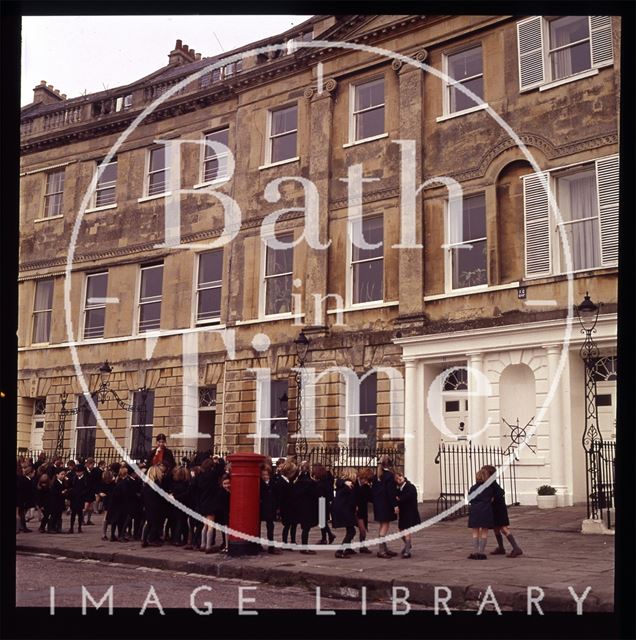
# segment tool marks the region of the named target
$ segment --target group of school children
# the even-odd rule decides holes
[[[467,558],[473,560],[483,560],[487,559],[485,552],[488,530],[493,529],[498,546],[491,552],[491,555],[506,555],[502,536],[506,537],[512,548],[508,556],[514,558],[522,555],[522,551],[509,529],[510,524],[505,499],[505,493],[501,486],[495,480],[486,485],[490,477],[496,474],[496,467],[487,464],[476,473],[476,482],[469,490],[469,494],[479,491],[480,492],[471,499],[468,520],[468,527],[472,529],[473,551]]]
[[[228,552],[225,532],[220,532],[221,544],[216,546],[217,530],[213,523],[228,525],[231,487],[230,465],[218,456],[210,455],[192,466],[176,465],[169,449],[165,448],[165,436],[160,434],[147,462],[145,473],[152,483],[144,482],[126,463],[114,463],[107,467],[91,458],[78,465],[71,461],[64,467],[60,458],[49,464],[44,460],[18,465],[18,488],[16,530],[28,532],[26,513],[35,508],[42,514],[39,532],[62,533],[62,514],[68,509],[70,517],[69,533],[82,532],[82,526],[92,525],[92,513],[105,511],[102,539],[117,542],[141,541],[142,546],[160,546],[164,543],[209,553]],[[396,520],[401,532],[421,523],[416,488],[403,474],[393,471],[389,457],[383,455],[376,469],[345,470],[337,480],[322,464],[296,463],[295,458],[279,459],[276,464],[266,463],[261,466],[260,499],[260,521],[264,522],[267,541],[274,541],[275,520],[281,519],[283,544],[296,545],[298,527],[302,546],[308,545],[311,529],[320,526],[320,544],[332,544],[336,538],[330,527],[344,529],[343,546],[334,555],[344,560],[356,554],[352,544],[358,529],[360,544],[367,538],[369,519],[368,505],[372,502],[374,519],[379,525],[379,539],[389,534],[390,523]],[[510,531],[503,489],[493,481],[471,500],[468,525],[472,530],[474,550],[469,559],[487,559],[484,553],[489,529],[493,529],[498,545],[492,554],[505,554],[503,535],[512,546],[509,558],[523,554]],[[470,490],[471,495],[497,471],[493,466],[485,466],[477,473],[477,482]],[[205,522],[190,516],[154,489],[153,484],[202,517]],[[404,546],[399,555],[404,559],[411,558],[412,541],[410,533],[403,533]],[[382,559],[398,556],[383,540],[376,555]],[[356,544],[357,552],[364,554],[372,553],[366,545]],[[282,554],[279,547],[267,545],[267,553]],[[303,548],[301,554],[316,554],[314,550]]]

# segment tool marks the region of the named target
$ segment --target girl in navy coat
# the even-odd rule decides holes
[[[103,507],[105,514],[102,533],[102,540],[108,540],[107,534],[108,526],[111,526],[111,535],[114,535],[113,527],[113,523],[110,506],[112,493],[115,485],[115,479],[113,473],[108,469],[103,472],[101,483],[99,490],[100,503]]]
[[[301,544],[305,545],[309,544],[309,537],[310,529],[318,525],[319,521],[318,512],[319,505],[318,500],[318,484],[313,476],[309,475],[308,465],[298,476],[292,487],[292,492],[295,516],[295,521],[301,526]],[[313,555],[317,553],[312,550],[302,549],[300,553]]]
[[[214,521],[214,514],[216,503],[216,496],[220,489],[219,485],[224,466],[220,461],[216,464],[212,459],[208,458],[201,464],[201,472],[197,478],[197,483],[199,490],[199,511],[207,520]],[[212,526],[206,524],[203,528],[201,540],[200,550],[207,553],[211,553],[216,541],[216,529]]]
[[[172,474],[172,485],[171,494],[176,500],[185,506],[189,506],[190,471],[184,466],[174,467]],[[171,518],[172,544],[176,546],[184,546],[188,538],[188,516],[179,506],[169,505]]]
[[[331,514],[331,510],[334,497],[334,478],[323,465],[317,464],[313,466],[313,474],[317,484],[317,488],[318,498],[324,498],[325,504],[325,526],[321,528],[321,540],[319,544],[327,544],[327,540],[330,545],[335,540],[335,536],[331,531],[328,524]]]
[[[274,524],[277,509],[276,492],[275,486],[271,476],[271,467],[265,464],[261,470],[260,493],[259,505],[260,515],[260,521],[265,522],[266,526],[267,540],[274,541]],[[279,554],[283,551],[273,546],[267,546],[267,552],[271,554]]]
[[[492,503],[494,523],[495,526],[494,531],[498,546],[495,550],[491,552],[491,555],[505,555],[505,551],[503,543],[502,532],[513,547],[507,557],[517,557],[522,555],[522,550],[518,545],[514,537],[509,530],[509,520],[504,490],[495,480],[492,484],[494,491],[494,498]],[[489,477],[496,473],[496,467],[487,464],[484,468]]]
[[[362,542],[366,539],[368,528],[368,505],[372,498],[371,489],[374,473],[370,468],[363,468],[358,473],[353,489],[356,508],[356,523],[359,530],[360,541]],[[366,545],[360,548],[359,553],[366,554],[373,553]]]
[[[213,522],[226,526],[229,524],[231,481],[230,474],[225,473],[220,480],[220,487],[214,499],[213,518]],[[220,552],[227,553],[228,549],[228,541],[225,532],[221,532],[222,540]],[[206,549],[206,553],[212,552]]]
[[[289,535],[292,544],[296,544],[297,518],[296,520],[293,487],[293,482],[299,469],[295,463],[288,461],[283,464],[280,468],[280,472],[279,479],[276,484],[277,494],[277,502],[281,519],[283,525],[282,538],[283,543],[287,543]],[[295,549],[288,549],[292,551]]]
[[[381,538],[387,535],[390,526],[390,522],[396,520],[395,509],[397,505],[396,496],[396,488],[394,476],[392,469],[392,463],[390,459],[387,455],[383,455],[380,460],[372,486],[372,496],[374,511],[374,520],[379,523],[379,537]],[[388,549],[386,542],[381,542],[377,556],[381,558],[390,558],[398,554]]]
[[[474,496],[470,503],[468,522],[468,527],[472,529],[473,546],[474,550],[468,557],[469,559],[484,560],[488,558],[484,553],[487,541],[488,529],[494,528],[494,521],[492,504],[494,496],[494,489],[492,483],[483,489],[482,486],[488,479],[488,473],[482,468],[476,473],[476,484],[469,489],[469,495],[482,488],[478,495]]]
[[[109,515],[112,524],[110,541],[113,542],[117,541],[124,542],[128,541],[124,534],[124,530],[130,509],[130,493],[131,487],[128,477],[128,468],[124,463],[120,467],[111,496]]]
[[[201,466],[194,466],[190,471],[189,502],[190,508],[197,513],[201,515],[200,506],[200,493],[198,481],[198,477],[201,472]],[[198,519],[190,516],[188,519],[189,527],[187,542],[183,549],[191,550],[199,548],[201,541],[201,532],[204,524]]]
[[[405,476],[400,473],[396,473],[395,478],[397,486],[397,490],[396,499],[398,504],[395,509],[398,516],[398,527],[401,532],[421,523],[420,517],[417,505],[417,491],[415,486],[407,480]],[[411,533],[406,533],[402,538],[404,542],[404,547],[401,553],[402,558],[411,558]]]
[[[51,490],[51,480],[47,474],[43,473],[38,480],[36,504],[41,511],[42,515],[40,523],[39,532],[43,534],[46,530],[46,527],[50,520]]]
[[[163,523],[164,509],[164,499],[155,489],[153,483],[160,486],[163,479],[163,474],[159,464],[148,468],[147,477],[150,482],[144,482],[142,489],[142,498],[145,514],[145,524],[142,536],[142,547],[153,546],[161,546],[160,535]]]
[[[353,539],[355,535],[356,517],[356,506],[354,488],[354,484],[356,481],[356,472],[352,470],[348,470],[343,473],[340,479],[336,480],[336,493],[332,508],[332,518],[334,528],[344,527],[346,531],[345,536],[342,542],[343,545],[349,544]],[[336,550],[335,557],[340,558],[347,558],[356,553],[352,548]]]

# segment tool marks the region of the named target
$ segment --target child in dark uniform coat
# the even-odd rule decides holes
[[[310,529],[318,525],[319,521],[318,506],[318,484],[309,471],[308,464],[304,467],[301,466],[301,471],[292,486],[292,492],[295,516],[294,521],[301,525],[301,545],[308,545]],[[302,548],[301,553],[315,555],[315,551]]]
[[[383,455],[379,462],[376,475],[373,480],[372,489],[372,496],[375,522],[379,522],[379,537],[382,538],[387,535],[390,526],[390,522],[396,520],[395,509],[397,505],[396,496],[396,488],[394,476],[392,469],[392,463],[390,459],[387,455]],[[386,542],[382,542],[376,557],[385,558],[393,557],[398,554],[388,549]]]
[[[296,544],[296,535],[297,523],[294,512],[293,479],[295,479],[298,469],[295,463],[288,461],[281,466],[279,479],[276,484],[277,494],[277,502],[281,519],[283,525],[282,538],[283,543],[287,543],[289,535],[291,544]]]
[[[368,503],[372,500],[371,487],[374,475],[373,471],[369,468],[363,468],[358,473],[353,489],[356,508],[356,524],[359,530],[360,541],[362,542],[366,539],[368,528]],[[359,553],[364,554],[372,554],[371,550],[366,546],[359,548]]]
[[[321,528],[321,540],[319,544],[330,544],[334,541],[335,536],[331,531],[328,524],[331,514],[331,510],[334,497],[334,478],[323,465],[317,464],[313,466],[313,474],[317,484],[317,488],[318,498],[324,498],[325,502],[325,526]]]
[[[495,527],[494,531],[498,546],[495,550],[491,552],[491,555],[505,555],[505,551],[503,543],[502,531],[513,548],[507,557],[517,557],[523,554],[521,549],[518,545],[514,537],[509,530],[509,520],[505,497],[505,492],[501,486],[496,481],[491,485],[494,487],[493,514]],[[496,468],[490,464],[483,467],[489,477],[496,473]]]
[[[274,540],[274,523],[276,515],[277,506],[276,499],[276,491],[274,483],[271,477],[271,467],[265,464],[261,470],[260,493],[259,505],[260,513],[260,521],[265,522],[267,538],[270,542]],[[267,552],[271,554],[279,554],[283,551],[273,546],[267,546]]]
[[[65,509],[65,504],[66,488],[64,482],[66,474],[66,469],[57,469],[56,474],[51,484],[49,503],[49,517],[47,530],[51,533],[61,533],[62,523],[62,515]]]
[[[69,481],[68,488],[68,495],[70,502],[71,513],[70,520],[70,527],[68,533],[74,533],[74,524],[77,517],[78,523],[78,533],[82,533],[82,527],[85,504],[89,493],[89,479],[83,464],[77,464],[74,475]]]
[[[472,530],[473,545],[474,550],[467,558],[478,560],[484,560],[488,558],[484,553],[487,541],[488,529],[494,528],[494,521],[492,504],[494,495],[494,491],[493,484],[482,489],[470,502],[468,525]],[[488,478],[488,474],[484,469],[480,469],[476,475],[476,484],[469,489],[469,495],[481,488]]]
[[[346,530],[342,544],[345,545],[351,542],[355,536],[356,516],[356,505],[355,500],[354,485],[357,475],[355,471],[350,470],[344,472],[341,478],[336,481],[336,493],[332,507],[332,519],[334,528],[339,528],[344,527]],[[347,558],[355,554],[354,550],[350,548],[335,551],[335,558]]]
[[[400,473],[396,473],[395,478],[397,486],[397,492],[396,499],[398,504],[395,509],[398,516],[398,527],[400,531],[408,529],[421,523],[421,521],[418,509],[417,490],[415,486],[407,480],[405,476]],[[404,547],[401,553],[402,558],[411,558],[411,534],[407,533],[403,535]]]
[[[231,484],[230,475],[226,473],[221,477],[220,488],[214,499],[213,516],[213,522],[226,526],[229,524],[230,503],[230,494]],[[228,549],[228,541],[225,532],[221,532],[222,540],[221,552],[227,553]],[[209,551],[206,548],[206,553]]]
[[[100,503],[102,506],[105,513],[102,532],[102,540],[104,541],[108,540],[107,534],[108,526],[111,526],[111,534],[114,535],[114,524],[111,517],[111,511],[110,507],[111,503],[111,497],[115,484],[115,479],[113,473],[108,469],[102,473],[102,478],[99,490]]]
[[[162,486],[163,474],[160,465],[154,465],[149,468],[147,474],[148,482],[144,482],[141,494],[146,520],[142,535],[142,547],[153,546],[161,546],[160,536],[163,523],[164,507],[164,499],[155,489],[154,485]]]

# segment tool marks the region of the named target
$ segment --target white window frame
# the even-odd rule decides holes
[[[450,92],[452,87],[480,77],[484,79],[484,68],[483,43],[480,41],[476,41],[465,46],[459,49],[453,50],[443,54],[443,71],[446,77],[450,77],[449,68],[449,59],[458,54],[466,52],[479,47],[481,51],[482,72],[459,81],[448,82],[445,78],[444,82],[443,103],[443,116],[458,116],[482,109],[486,108],[487,104],[485,98],[485,81],[483,85],[483,90],[484,96],[481,96],[482,104],[476,104],[465,109],[454,111],[450,111]]]
[[[265,161],[265,166],[270,166],[292,162],[299,159],[298,154],[298,128],[300,112],[298,102],[293,102],[282,106],[278,106],[267,110],[266,144]],[[294,156],[273,162],[272,157],[272,139],[276,137],[280,137],[284,135],[288,135],[291,133],[296,133],[296,151]],[[277,134],[272,134],[273,113],[291,108],[295,106],[296,110],[297,124],[296,129]]]
[[[378,391],[377,384],[379,381],[378,371],[366,371],[360,376],[356,376],[358,380],[357,384],[353,384],[347,376],[345,383],[345,393],[347,394],[346,405],[346,438],[341,442],[350,447],[360,449],[371,447],[373,448],[377,447],[378,439]],[[372,375],[375,375],[376,381],[375,413],[360,413],[362,383]],[[375,441],[373,445],[369,445],[368,438],[353,438],[352,433],[360,433],[360,418],[374,415],[376,419],[375,432]],[[357,394],[357,404],[353,395],[354,389]],[[357,406],[358,410],[357,413],[352,410]]]
[[[597,179],[595,162],[592,160],[563,169],[556,169],[549,172],[550,189],[561,212],[561,204],[558,183],[560,178],[590,170],[593,175],[596,193],[596,216],[580,219],[557,222],[555,211],[550,222],[551,233],[555,234],[555,241],[551,243],[552,275],[566,275],[573,273],[585,272],[602,268],[602,251],[600,217],[600,210],[598,202],[598,189],[596,183]],[[567,272],[562,255],[562,240],[560,227],[596,219],[599,263],[597,265]]]
[[[590,44],[590,68],[558,79],[553,78],[550,52],[573,46],[575,43],[551,49],[550,44],[549,21],[566,16],[533,16],[517,22],[517,58],[520,89],[520,93],[535,90],[543,91],[558,86],[596,75],[601,68],[614,65],[613,44],[612,40],[613,34],[612,16],[588,16],[588,38],[580,41],[588,40]],[[527,25],[538,19],[540,27],[541,55],[534,61],[542,65],[542,79],[524,87],[521,86],[522,69],[519,34],[519,25]],[[601,33],[609,28],[609,41],[605,44],[611,48],[611,58],[602,59],[603,45],[602,39],[597,38],[596,42],[599,48],[595,48],[593,34]],[[609,22],[605,25],[597,21],[609,17]],[[599,53],[601,61],[595,62],[595,52]],[[533,55],[529,50],[524,55]],[[532,52],[538,51],[538,46]],[[594,23],[595,18],[597,22],[596,27]]]
[[[527,247],[525,243],[526,227],[526,206],[524,200],[524,260],[526,264],[524,271],[524,280],[528,281],[548,277],[567,275],[569,272],[562,271],[560,254],[561,248],[561,242],[560,233],[557,228],[556,214],[552,207],[548,205],[549,209],[549,217],[548,221],[549,227],[549,257],[550,267],[548,272],[542,272],[538,274],[527,274]],[[558,176],[568,170],[574,172],[578,169],[582,170],[587,166],[593,167],[595,172],[599,172],[597,162],[617,158],[619,154],[610,155],[574,163],[541,171],[546,175],[550,192],[558,206],[559,203],[556,180]],[[610,261],[603,263],[603,242],[601,222],[602,213],[598,185],[598,173],[596,178],[597,202],[597,217],[599,222],[600,264],[596,266],[572,271],[571,274],[582,273],[615,267],[618,263]],[[527,174],[519,177],[523,184],[525,177],[534,174]],[[556,241],[552,234],[557,233]]]
[[[386,118],[386,80],[384,75],[379,75],[349,84],[349,134],[348,141],[349,145],[362,143],[363,142],[386,137],[387,133]],[[357,138],[356,135],[357,114],[366,112],[381,108],[381,106],[384,110],[384,132],[365,138]],[[374,83],[382,80],[384,100],[380,106],[380,104],[357,111],[355,109],[356,90],[363,85]]]
[[[552,48],[550,40],[550,23],[560,18],[570,16],[558,16],[549,18],[543,18],[545,29],[545,33],[546,39],[544,47],[544,61],[546,73],[549,82],[558,82],[587,72],[593,70],[592,55],[591,31],[589,17],[587,22],[588,26],[588,37],[572,43]],[[557,78],[553,77],[552,64],[552,54],[557,51],[573,47],[586,41],[589,43],[590,57],[590,68],[570,75]],[[588,16],[575,16],[583,18]]]
[[[105,330],[105,314],[104,317],[104,332],[101,336],[93,337],[86,337],[86,317],[88,311],[95,310],[102,308],[106,311],[106,302],[89,304],[87,296],[88,292],[88,283],[90,278],[95,276],[106,275],[106,283],[108,288],[108,282],[109,270],[85,274],[84,287],[82,300],[83,304],[81,327],[82,340],[101,340],[104,338]]]
[[[219,248],[196,253],[195,266],[195,271],[193,279],[194,286],[193,293],[193,299],[194,303],[192,312],[193,318],[192,326],[215,324],[220,324],[223,307],[223,302],[222,297],[223,293],[224,259],[225,257],[223,248]],[[210,285],[202,287],[199,286],[199,272],[201,256],[205,254],[215,252],[220,252],[222,265],[221,268],[221,279]],[[217,288],[221,290],[221,306],[218,317],[200,320],[198,317],[198,310],[199,294],[201,290],[213,289]]]
[[[259,304],[259,318],[262,319],[288,318],[294,316],[294,300],[293,295],[294,277],[293,279],[294,269],[295,247],[291,247],[292,255],[292,271],[268,276],[266,272],[267,264],[267,250],[276,250],[265,243],[264,237],[261,243],[261,270]],[[267,281],[270,279],[288,275],[292,275],[292,289],[290,292],[290,312],[271,314],[266,314],[267,304]],[[294,240],[294,232],[290,230],[275,235],[279,241],[288,243]],[[270,235],[268,238],[274,237]]]
[[[100,186],[99,180],[97,180],[94,192],[91,201],[91,210],[103,210],[117,207],[117,192],[118,170],[118,166],[116,169],[117,176],[114,181],[104,183]],[[100,191],[103,190],[111,189],[115,188],[114,197],[114,201],[106,204],[98,204],[98,196]],[[105,165],[101,175],[103,175],[107,167],[113,164],[117,166],[119,158],[115,157],[110,162]],[[102,161],[97,161],[95,171],[98,172]]]
[[[469,292],[488,289],[490,281],[488,258],[488,250],[486,261],[486,284],[476,285],[465,287],[453,287],[453,272],[452,249],[458,246],[470,244],[469,240],[452,244],[450,236],[451,232],[449,203],[447,199],[444,204],[444,238],[445,236],[444,253],[445,293]],[[470,193],[464,193],[462,196],[462,207],[465,199],[483,194],[484,198],[486,230],[488,230],[487,209],[487,203],[486,192],[482,190]],[[486,246],[488,249],[488,235],[484,238],[475,238],[471,240],[477,242],[486,241]]]
[[[381,213],[373,213],[349,219],[347,223],[347,252],[346,256],[347,262],[346,295],[346,304],[347,308],[356,309],[361,309],[369,307],[376,307],[380,305],[384,302],[386,297],[385,276],[385,264],[384,266],[385,254],[384,250],[385,246],[384,232],[385,234],[384,215]],[[360,260],[354,263],[353,258],[353,225],[354,221],[370,219],[375,217],[382,219],[383,239],[382,256],[377,258],[371,258]],[[354,265],[378,260],[382,260],[382,298],[371,301],[354,303]]]
[[[207,131],[203,134],[202,141],[203,141],[200,160],[199,184],[195,185],[196,187],[227,182],[230,177],[230,174],[219,176],[211,180],[206,180],[205,175],[206,152],[211,148],[206,144],[208,136],[222,131],[227,130],[228,134],[228,150],[229,148],[229,143],[230,129],[229,124],[218,128]],[[229,153],[214,154],[217,159],[221,159],[229,157]]]
[[[55,278],[44,278],[37,281],[36,282],[34,293],[31,329],[31,345],[40,344],[50,344],[52,325],[52,314],[55,291]],[[37,298],[37,290],[38,284],[46,281],[50,281],[52,286],[51,307],[50,309],[44,309],[36,310],[35,306]],[[34,342],[34,332],[36,321],[36,314],[42,314],[47,312],[50,316],[48,337],[46,341],[40,342]]]
[[[45,175],[46,177],[44,194],[42,215],[41,218],[46,219],[61,217],[64,213],[64,199],[65,177],[65,167],[58,169],[48,170]],[[61,190],[49,192],[49,181],[51,176],[57,174],[62,174]],[[48,204],[51,197],[57,195],[61,195],[59,209],[59,213],[49,213],[49,208]]]
[[[287,440],[288,444],[290,437],[289,428],[289,409],[286,417],[271,418],[271,390],[272,382],[287,382],[287,394],[289,394],[289,381],[284,379],[271,379],[269,375],[265,377],[257,377],[256,382],[256,434],[258,453],[262,453],[265,449],[263,435],[264,431],[263,426],[266,424],[270,425],[266,432],[271,433],[271,423],[278,421],[284,421],[286,424]],[[267,414],[269,417],[262,417]]]
[[[161,295],[157,301],[157,295],[150,299],[141,302],[142,281],[143,273],[146,270],[160,267],[165,269],[165,264],[162,262],[157,264],[141,265],[138,272],[138,281],[136,301],[136,315],[134,329],[134,335],[140,335],[160,331],[160,326],[155,329],[149,329],[142,331],[140,328],[141,310],[142,304],[148,304],[158,302],[161,304],[160,311],[160,324],[161,322],[161,312],[163,309],[163,271],[162,274],[162,290]]]
[[[42,429],[42,445],[43,443],[43,437],[46,426],[46,396],[33,398],[33,404],[32,421],[30,439],[30,444],[32,446],[36,429]],[[38,402],[44,402],[44,409],[42,413],[38,413]]]
[[[133,441],[133,430],[139,426],[132,423],[135,415],[136,411],[130,411],[129,414],[128,428],[127,430],[126,443],[128,451],[132,451]],[[154,411],[156,407],[156,401],[157,397],[154,389],[149,389],[148,392],[153,394],[153,405],[152,420],[150,423],[146,421],[145,427],[150,429],[149,434],[150,448],[152,448],[152,438],[154,434]],[[135,394],[142,392],[138,389],[131,391],[132,396],[130,404],[135,407]],[[144,451],[144,455],[148,453],[148,451]],[[146,413],[146,419],[149,417]]]
[[[170,169],[168,161],[168,150],[165,144],[151,147],[147,150],[146,157],[144,185],[144,198],[156,198],[169,195],[170,179]],[[163,149],[164,155],[164,169],[153,171],[152,174],[164,171],[166,175],[165,178],[164,191],[150,194],[150,179],[151,173],[150,169],[152,152]]]
[[[88,425],[79,426],[80,406],[81,398],[85,396],[85,394],[76,394],[76,404],[77,412],[75,416],[72,440],[73,444],[73,449],[76,453],[78,449],[78,436],[80,431],[88,429],[93,429],[95,432],[95,443],[97,440],[97,430],[98,426],[96,418],[96,425],[92,426]],[[91,394],[96,405],[98,404],[97,392]]]

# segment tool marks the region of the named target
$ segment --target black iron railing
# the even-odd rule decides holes
[[[41,453],[45,453],[47,457],[48,462],[60,457],[65,465],[70,460],[78,461],[87,457],[92,457],[96,463],[105,462],[107,467],[114,462],[120,462],[124,459],[118,451],[111,447],[104,448],[95,448],[91,456],[82,456],[81,453],[72,448],[55,452],[55,449],[47,450],[37,450],[22,448],[18,449],[17,455],[27,459],[32,458],[35,462]],[[176,464],[181,464],[182,459],[187,458],[191,465],[197,458],[202,459],[209,450],[203,451],[199,451],[195,449],[177,448],[173,448],[169,447],[174,456]],[[125,450],[127,455],[136,462],[145,462],[150,451],[146,451],[141,456],[139,452],[134,452],[134,456],[129,450]],[[224,451],[214,451],[215,454],[225,459],[230,452]]]
[[[381,457],[386,454],[392,461],[394,469],[398,471],[403,471],[404,465],[404,452],[402,448],[394,447],[379,448],[375,447],[354,447],[334,445],[335,446],[316,446],[311,448],[308,453],[307,459],[310,464],[321,464],[332,469],[335,475],[341,470],[347,468],[357,468],[369,467],[375,469]]]
[[[605,521],[607,528],[614,528],[615,488],[615,461],[616,445],[615,441],[597,441],[591,443],[589,451],[586,451],[588,514],[596,514],[600,519]],[[595,469],[594,475],[590,473],[589,469]]]
[[[447,443],[441,442],[435,461],[439,465],[440,475],[440,493],[437,503],[437,510],[438,514],[459,503],[464,504],[444,519],[457,518],[468,514],[468,506],[465,502],[465,498],[470,487],[474,484],[477,471],[486,465],[492,465],[499,470],[497,481],[506,493],[506,501],[508,505],[518,505],[516,486],[516,474],[514,457],[508,456],[499,447],[489,446],[475,446],[470,443]],[[510,464],[503,465],[512,459]]]

